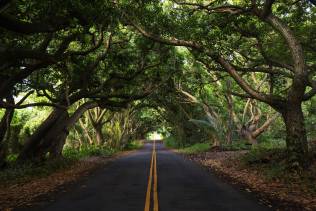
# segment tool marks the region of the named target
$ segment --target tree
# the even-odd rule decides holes
[[[164,14],[160,13],[156,19],[170,20],[168,29],[165,25],[161,26],[155,25],[160,30],[153,32],[147,30],[142,26],[152,29],[156,21],[146,22],[138,20],[142,25],[136,22],[136,16],[126,13],[125,17],[130,24],[143,35],[157,42],[177,46],[185,46],[193,51],[207,63],[211,63],[214,68],[227,72],[235,81],[244,93],[233,93],[241,97],[252,98],[268,104],[280,113],[286,126],[287,136],[286,138],[289,162],[294,168],[308,166],[308,149],[304,118],[301,105],[305,101],[310,99],[316,92],[316,84],[314,79],[315,69],[310,65],[311,61],[304,54],[302,43],[288,25],[298,23],[278,17],[285,13],[296,14],[298,10],[303,10],[309,6],[302,2],[296,2],[295,6],[297,10],[284,7],[284,3],[278,3],[268,0],[261,4],[257,1],[253,0],[250,4],[240,0],[233,5],[216,1],[210,4],[203,4],[187,2],[174,2],[183,9],[177,14],[166,10]],[[259,92],[241,76],[250,72],[262,72],[271,76],[270,93]],[[266,52],[265,45],[271,41],[279,43],[274,50],[281,53],[282,60],[275,58],[275,55]],[[278,91],[273,88],[277,82],[276,77],[285,79],[287,83],[283,85],[287,91]],[[185,34],[178,24],[183,24],[187,23],[190,27],[191,35]],[[241,52],[243,46],[237,42],[257,48],[248,53]],[[306,22],[305,27],[314,27],[307,24],[311,14],[306,13],[302,19]],[[173,21],[171,16],[184,16],[184,22],[177,19]],[[215,29],[213,34],[207,32],[209,23]],[[267,33],[273,33],[273,38],[268,37]],[[280,8],[278,12],[273,12],[273,8]],[[174,31],[170,26],[174,22]],[[313,55],[315,51],[309,51],[304,49]],[[211,34],[208,36],[200,36],[204,34]],[[199,27],[195,28],[192,22]]]

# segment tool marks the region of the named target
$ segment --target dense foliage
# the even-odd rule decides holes
[[[179,1],[175,0],[104,1],[100,0],[88,1],[8,1],[0,3],[0,117],[0,165],[4,166],[8,160],[40,162],[60,157],[64,153],[93,148],[111,150],[123,149],[135,140],[144,139],[148,133],[156,131],[168,137],[170,145],[182,147],[205,142],[212,147],[231,146],[237,143],[252,145],[263,143],[276,143],[286,147],[286,158],[290,167],[296,169],[307,167],[311,159],[312,140],[316,137],[316,68],[315,57],[316,7],[308,1],[240,0],[216,0],[212,1],[194,0]]]

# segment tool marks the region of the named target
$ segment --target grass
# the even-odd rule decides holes
[[[190,146],[179,149],[179,152],[187,154],[195,154],[208,151],[212,149],[212,147],[211,143],[197,143]],[[245,142],[234,142],[233,144],[229,145],[227,145],[223,144],[220,148],[221,150],[226,151],[231,151],[246,150],[250,150],[251,146],[246,144]]]
[[[285,143],[280,141],[267,142],[263,142],[255,146],[252,146],[248,144],[244,141],[235,141],[231,144],[222,144],[220,148],[221,150],[226,151],[232,151],[247,150],[264,149],[276,149],[285,148]],[[179,147],[179,146],[175,144],[178,142],[175,142],[173,137],[169,137],[164,140],[165,146],[169,148],[173,148],[177,149],[181,152],[189,154],[195,154],[201,152],[209,151],[212,147],[210,143],[197,143],[190,146],[183,147]]]
[[[188,147],[182,148],[178,150],[179,152],[187,154],[195,154],[208,151],[211,147],[210,143],[197,143]]]
[[[177,141],[174,136],[170,136],[164,139],[164,145],[168,148],[178,149],[179,152],[187,154],[195,154],[208,151],[211,147],[211,144],[209,143],[196,143],[192,145],[183,147],[178,144],[181,143]]]
[[[130,142],[127,144],[126,145],[124,149],[125,150],[134,150],[142,148],[144,145],[144,143],[140,141],[135,140],[135,141]]]
[[[221,148],[223,149],[221,150],[228,151],[234,151],[245,150],[249,150],[251,149],[251,145],[250,145],[245,142],[235,141],[231,144],[222,144]]]

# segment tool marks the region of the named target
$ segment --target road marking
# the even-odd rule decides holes
[[[150,172],[148,182],[147,190],[146,195],[145,206],[144,211],[149,211],[150,209],[151,192],[152,178],[153,160],[154,162],[154,151],[153,149],[151,160],[150,168]]]
[[[150,167],[150,171],[148,181],[148,183],[146,195],[145,206],[144,211],[150,211],[151,193],[152,187],[152,182],[154,183],[153,186],[153,209],[154,211],[158,211],[158,201],[157,182],[157,168],[156,149],[156,145],[154,140],[153,147],[151,161]]]
[[[154,189],[153,187],[154,193],[154,211],[158,211],[158,199],[157,184],[157,161],[156,150],[155,141],[154,143],[154,151],[155,155],[154,160]]]

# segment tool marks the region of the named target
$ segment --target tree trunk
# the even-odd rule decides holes
[[[308,166],[309,162],[308,148],[307,137],[304,122],[304,116],[302,111],[301,104],[289,104],[286,108],[282,113],[283,120],[286,126],[286,134],[287,132],[286,139],[287,149],[289,162],[292,168],[302,167],[304,168]]]
[[[80,126],[84,131],[84,133],[87,138],[90,145],[93,144],[93,140],[90,135],[87,127],[89,126],[85,125],[81,119],[79,119],[79,122]],[[82,146],[82,142],[81,140],[81,144]]]
[[[49,158],[56,158],[61,157],[62,153],[62,150],[65,143],[67,137],[69,133],[68,128],[68,122],[70,118],[67,112],[63,114],[62,114],[55,123],[54,125],[43,138],[41,142],[40,143],[39,149],[36,156],[39,158],[44,157],[48,152],[49,154]]]
[[[234,121],[233,118],[234,118],[233,111],[233,104],[231,95],[227,94],[226,95],[228,111],[227,128],[226,139],[226,143],[229,145],[233,144],[232,143],[232,134]]]
[[[40,147],[41,151],[39,151],[38,157],[44,156],[48,151],[49,155],[49,159],[54,159],[61,158],[62,156],[62,151],[71,127],[75,126],[74,125],[81,116],[88,108],[84,105],[81,105],[75,112],[72,116],[66,115],[61,116],[55,124],[49,131],[45,137],[43,139],[42,143]]]
[[[0,122],[0,143],[4,143],[3,142],[5,138],[5,134],[6,136],[7,131],[9,128],[13,117],[14,109],[6,109],[5,113]]]
[[[256,138],[268,129],[270,125],[274,122],[279,115],[279,113],[277,113],[272,116],[273,117],[267,118],[267,119],[263,125],[258,128],[255,129],[255,131],[253,131],[252,136]]]
[[[55,159],[60,158],[62,157],[62,153],[64,145],[65,145],[66,139],[69,133],[69,131],[67,130],[62,130],[56,138],[52,138],[50,142],[50,146],[48,147],[49,157],[51,159]]]
[[[247,140],[248,143],[254,145],[258,144],[257,139],[253,136],[252,132],[254,131],[252,130],[250,130],[252,129],[248,126],[243,125],[239,132],[242,137]]]
[[[45,157],[48,152],[49,154],[49,158],[59,158],[62,154],[62,150],[69,132],[69,128],[73,126],[85,111],[98,105],[95,103],[87,102],[79,107],[71,117],[69,117],[67,110],[63,110],[56,108],[51,114],[39,128],[32,136],[29,140],[19,157],[20,161],[30,160],[37,161],[42,161]]]
[[[56,127],[58,121],[62,121],[59,119],[65,118],[66,115],[68,115],[66,110],[55,108],[48,117],[38,128],[26,141],[23,149],[18,158],[19,163],[20,162],[24,162],[28,160],[36,160],[40,159],[40,152],[43,152],[43,149],[41,149],[43,146],[43,142],[48,133]]]
[[[103,143],[103,139],[102,126],[104,125],[97,124],[99,125],[95,125],[93,126],[95,130],[96,136],[97,145],[101,145]]]
[[[5,113],[1,120],[0,125],[0,169],[4,167],[6,163],[5,162],[6,154],[6,149],[4,141],[6,135],[8,130],[9,130],[12,119],[13,118],[14,110],[13,108],[9,108],[7,109],[6,109]],[[14,104],[14,100],[12,95],[6,98],[8,103]]]
[[[33,161],[42,161],[48,152],[50,158],[59,158],[62,154],[62,150],[69,132],[69,128],[72,127],[85,111],[89,109],[97,106],[97,103],[88,102],[81,105],[74,113],[70,118],[67,111],[68,110],[64,110],[56,108],[53,111],[50,115],[38,129],[29,139],[18,159],[20,161],[24,161],[28,160]]]
[[[212,135],[213,143],[212,144],[212,148],[217,148],[221,146],[221,144],[218,138],[218,137]]]
[[[66,141],[66,139],[69,133],[69,129],[74,126],[74,125],[86,110],[93,108],[97,106],[97,104],[92,102],[87,102],[78,107],[77,109],[73,114],[72,116],[69,116],[67,112],[66,115],[62,115],[56,122],[54,127],[50,129],[49,133],[45,136],[42,143],[43,143],[41,147],[39,147],[43,150],[38,152],[40,152],[39,156],[44,156],[47,152],[49,153],[49,157],[50,159],[54,159],[62,157],[62,153],[63,147]]]

